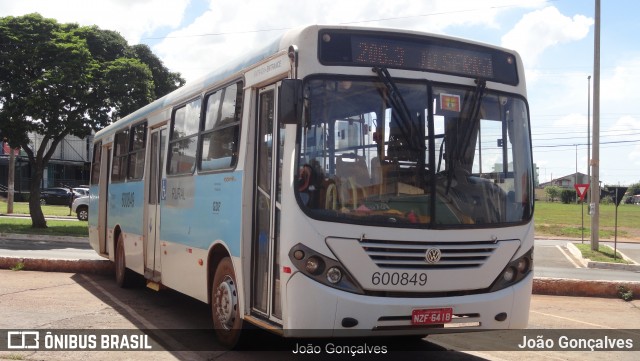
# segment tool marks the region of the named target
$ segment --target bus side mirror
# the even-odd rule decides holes
[[[280,86],[278,109],[279,119],[279,123],[284,124],[298,124],[302,116],[303,100],[302,80],[298,79],[283,79]]]

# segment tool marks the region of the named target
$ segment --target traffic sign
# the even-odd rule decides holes
[[[583,200],[586,194],[589,187],[589,184],[575,184],[574,187],[581,201]]]
[[[608,187],[608,189],[615,202],[615,203],[617,207],[620,203],[626,192],[628,188],[629,187],[625,187],[615,186],[613,187]]]

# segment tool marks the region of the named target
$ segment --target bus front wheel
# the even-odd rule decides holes
[[[215,333],[220,344],[230,349],[237,347],[239,343],[243,325],[243,321],[240,314],[240,309],[238,299],[238,288],[232,262],[228,256],[221,260],[216,269],[213,280],[211,299],[212,316]]]

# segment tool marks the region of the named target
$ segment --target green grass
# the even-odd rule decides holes
[[[563,237],[582,238],[582,205],[576,204],[563,204],[559,202],[544,202],[538,201],[535,205],[535,225],[536,235],[558,236]],[[618,238],[640,238],[640,206],[634,205],[621,204],[618,208]],[[613,239],[615,228],[615,205],[611,204],[607,205],[601,203],[600,208],[600,226],[599,237],[602,239]],[[584,238],[590,238],[591,230],[591,217],[587,212],[588,205],[584,205]]]
[[[41,206],[43,213],[47,216],[69,216],[69,207],[65,205],[66,206],[56,205],[47,205]],[[30,214],[28,202],[14,202],[13,214]],[[7,208],[7,202],[3,200],[0,203],[0,214],[6,214]],[[76,214],[71,214],[74,216]]]
[[[58,236],[73,236],[88,237],[88,231],[87,222],[81,222],[73,220],[47,220],[47,229],[41,229],[32,228],[32,222],[30,217],[20,218],[0,217],[0,233],[35,234]],[[56,206],[48,205],[41,207],[45,217],[58,216],[68,216],[70,209],[66,206]],[[14,214],[22,215],[26,215],[30,214],[27,202],[14,202]],[[6,201],[0,201],[0,213],[5,214],[7,209],[7,205]]]
[[[624,260],[620,254],[616,252],[616,256],[614,259],[614,251],[610,248],[600,244],[598,251],[591,250],[591,244],[574,244],[582,253],[583,257],[595,262],[609,262],[626,264],[630,263]]]
[[[47,229],[40,229],[32,228],[32,223],[30,218],[16,218],[0,217],[0,233],[34,234],[50,235],[55,236],[75,236],[84,237],[88,236],[88,229],[87,222],[59,220],[47,220]]]

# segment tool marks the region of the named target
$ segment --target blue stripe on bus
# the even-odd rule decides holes
[[[231,173],[221,173],[194,176],[193,192],[187,192],[187,198],[177,203],[169,203],[166,199],[161,201],[161,240],[182,244],[192,247],[207,250],[214,241],[221,240],[226,244],[230,251],[232,256],[240,256],[240,242],[242,207],[242,171],[238,171]],[[189,193],[195,195],[190,197]]]
[[[144,183],[141,181],[133,181],[135,182],[115,183],[109,185],[108,194],[108,220],[109,228],[112,229],[116,225],[120,225],[122,232],[143,235],[143,222],[144,190]]]

